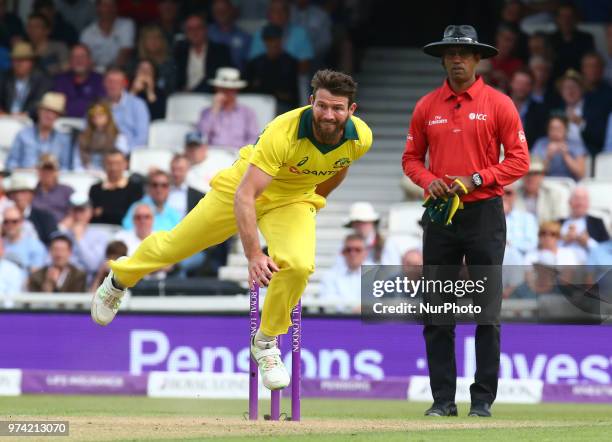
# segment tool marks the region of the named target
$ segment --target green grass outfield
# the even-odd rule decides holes
[[[468,404],[459,404],[460,418],[424,418],[423,412],[430,404],[402,401],[306,399],[302,401],[302,422],[248,422],[241,417],[247,409],[247,401],[224,400],[153,399],[144,397],[66,396],[30,395],[17,397],[0,397],[0,419],[38,419],[69,420],[71,437],[54,438],[46,437],[39,440],[134,440],[140,441],[163,440],[203,440],[213,437],[228,440],[271,440],[336,441],[340,440],[361,441],[383,440],[388,441],[481,441],[496,442],[509,441],[610,440],[612,433],[612,405],[562,404],[516,405],[496,404],[493,409],[494,418],[467,418]],[[269,411],[269,403],[261,401],[260,413]],[[289,404],[288,400],[283,406],[283,412]]]

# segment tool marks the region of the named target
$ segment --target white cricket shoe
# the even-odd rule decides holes
[[[257,362],[264,386],[271,390],[278,390],[287,387],[290,382],[290,377],[280,357],[280,351],[277,345],[277,340],[270,341],[256,340],[253,338],[250,349],[252,358]]]
[[[113,275],[113,271],[111,270],[97,290],[92,299],[91,312],[92,319],[98,324],[104,326],[108,325],[113,320],[117,313],[122,299],[126,292],[126,289],[120,289],[115,286],[112,281]]]

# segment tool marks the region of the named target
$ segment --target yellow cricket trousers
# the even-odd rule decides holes
[[[315,206],[306,202],[298,202],[279,207],[268,207],[264,204],[256,204],[258,226],[266,240],[269,254],[280,269],[272,278],[268,288],[261,318],[261,330],[265,335],[274,336],[286,333],[291,325],[291,311],[297,304],[307,284],[308,277],[314,270],[315,248]],[[120,261],[110,261],[110,266],[117,280],[126,287],[131,287],[148,274],[187,258],[200,251],[224,241],[237,232],[233,203],[233,194],[217,191],[213,189],[186,216],[172,231],[155,232],[146,238],[131,257]]]

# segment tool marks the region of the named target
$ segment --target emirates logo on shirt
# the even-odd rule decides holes
[[[429,120],[428,124],[429,126],[441,124],[445,124],[448,122],[446,118],[444,118],[441,116],[436,115],[433,120]]]

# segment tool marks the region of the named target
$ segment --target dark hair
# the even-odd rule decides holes
[[[112,241],[108,243],[105,252],[105,257],[114,256],[123,256],[127,255],[128,251],[127,247],[125,243],[121,241]]]
[[[548,127],[553,120],[558,120],[562,122],[562,123],[565,127],[567,129],[569,123],[567,117],[562,112],[556,111],[558,112],[552,112],[548,119],[547,126]]]
[[[534,78],[533,74],[529,69],[525,68],[520,68],[514,72],[512,76],[512,78],[519,74],[525,75],[529,77],[532,83],[534,82]]]
[[[124,78],[128,79],[129,78],[127,73],[126,70],[119,66],[113,65],[114,66],[110,66],[105,72],[104,75],[105,77],[109,75],[114,73],[118,73],[124,76]]]
[[[43,22],[44,26],[48,29],[52,26],[47,18],[47,17],[42,14],[36,12],[31,14],[28,17],[28,21],[31,20],[37,19]]]
[[[73,247],[73,242],[71,238],[66,234],[60,231],[56,231],[50,235],[50,239],[49,243],[50,247],[54,242],[59,241],[63,241],[67,243],[70,249],[74,248]]]
[[[330,92],[333,95],[348,97],[348,104],[351,105],[355,100],[357,88],[357,84],[350,75],[345,74],[341,72],[326,69],[317,71],[312,78],[311,85],[313,89],[313,96],[316,96],[317,91],[320,89],[324,89]]]
[[[106,152],[104,156],[104,159],[108,158],[110,156],[114,155],[119,154],[125,159],[127,159],[126,155],[121,151],[120,150],[115,148]]]
[[[587,58],[594,58],[599,62],[600,66],[605,66],[605,62],[603,58],[598,52],[594,51],[591,51],[587,52],[582,56],[581,61],[583,61]]]
[[[171,181],[170,176],[168,173],[162,170],[158,169],[154,169],[148,174],[147,179],[147,184],[150,184],[153,180],[155,178],[159,176],[164,176],[168,181],[169,182]]]

